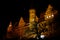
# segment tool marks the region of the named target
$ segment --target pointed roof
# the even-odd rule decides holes
[[[36,20],[38,23],[38,17],[36,15]]]
[[[12,22],[10,22],[9,26],[12,26]]]
[[[37,15],[36,18],[38,19]]]
[[[12,29],[12,22],[11,21],[8,27],[7,30],[9,33]]]
[[[23,17],[21,17],[19,22],[19,26],[21,26],[25,24]]]
[[[51,11],[53,7],[49,4],[45,14],[49,14]]]
[[[37,21],[38,19],[38,17],[36,16]]]
[[[49,3],[48,8],[53,8]]]

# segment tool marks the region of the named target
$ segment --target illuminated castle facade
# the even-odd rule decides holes
[[[39,19],[36,15],[36,10],[34,9],[30,9],[29,12],[29,24],[24,21],[23,17],[21,17],[18,25],[16,29],[15,28],[15,32],[20,36],[23,36],[25,32],[25,31],[27,28],[32,29],[33,26],[32,25],[36,22],[34,21],[38,22],[39,20]],[[52,6],[50,5],[49,5],[45,13],[46,14],[42,16],[44,16],[44,21],[40,22],[39,21],[40,27],[44,28],[45,26],[48,30],[49,26],[48,24],[47,21],[49,22],[50,19],[54,20],[51,18],[54,18],[54,14],[52,10]],[[8,26],[8,31],[10,31],[9,28],[10,27],[11,30],[12,26],[11,27],[12,23],[11,22],[9,27]],[[46,35],[48,35],[48,32],[45,32]],[[45,25],[46,22],[47,25]],[[25,25],[28,24],[27,26]],[[40,33],[43,34],[45,33]],[[40,20],[41,20],[41,19],[40,18]],[[40,30],[40,29],[39,28],[39,30]]]

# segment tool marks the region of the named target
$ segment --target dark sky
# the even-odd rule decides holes
[[[57,9],[59,12],[60,8],[59,9],[60,5],[60,4],[58,0],[47,0],[49,1],[43,0],[35,0],[37,1],[31,0],[33,1],[29,0],[24,0],[26,1],[22,0],[17,0],[13,1],[11,0],[5,1],[7,0],[3,1],[2,0],[1,6],[2,10],[1,8],[1,13],[0,17],[1,21],[0,20],[1,27],[0,27],[4,34],[5,31],[3,31],[7,29],[6,28],[8,25],[10,21],[10,19],[13,23],[17,21],[18,21],[21,16],[25,19],[27,19],[29,15],[28,12],[29,8],[35,8],[37,12],[36,13],[39,18],[41,12],[45,11],[49,3],[50,4],[55,8],[53,9]]]
[[[4,13],[4,15],[2,14],[1,17],[3,17],[3,18],[8,18],[9,21],[10,19],[13,20],[13,19],[19,20],[19,18],[18,17],[20,17],[23,16],[24,18],[28,18],[29,14],[28,14],[28,11],[30,8],[35,8],[37,12],[36,13],[39,18],[41,12],[45,11],[48,5],[48,4],[51,4],[54,7],[54,9],[56,9],[59,10],[59,8],[60,6],[59,5],[60,5],[59,1],[58,0],[48,0],[48,1],[47,0],[36,0],[35,2],[34,0],[25,0],[25,1],[24,0],[16,0],[16,1],[12,1],[12,0],[9,1],[7,2],[7,1],[3,2],[3,4],[2,4],[2,10],[3,12],[2,13]],[[7,14],[7,15],[6,15]],[[17,18],[17,19],[16,18]]]

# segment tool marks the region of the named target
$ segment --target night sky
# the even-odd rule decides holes
[[[35,0],[37,1],[31,0],[24,0],[26,1],[22,0],[17,0],[13,1],[12,0],[8,1],[9,2],[5,1],[3,2],[2,0],[1,6],[2,4],[1,9],[2,7],[1,11],[0,20],[1,18],[0,25],[0,29],[2,30],[0,30],[2,34],[5,34],[6,28],[8,25],[10,21],[12,21],[14,25],[15,22],[19,22],[17,21],[19,20],[21,16],[25,19],[27,19],[29,17],[28,10],[31,8],[35,8],[37,12],[36,13],[38,17],[40,17],[40,13],[46,11],[46,9],[48,6],[48,4],[51,4],[54,8],[55,9],[57,10],[60,11],[60,4],[58,0],[47,0],[49,1],[43,0]],[[58,14],[59,13],[60,13],[59,11]]]

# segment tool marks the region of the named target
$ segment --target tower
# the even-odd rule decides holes
[[[19,34],[17,35],[22,37],[24,34],[25,27],[24,29],[25,25],[25,23],[23,17],[21,17],[19,22],[18,26],[17,30],[18,29],[17,33]]]
[[[7,30],[6,38],[11,38],[12,36],[12,31],[13,27],[12,26],[12,22],[10,22],[8,27]]]
[[[30,9],[29,12],[29,21],[30,23],[34,21],[35,21],[35,17],[36,17],[35,13],[35,9]]]
[[[29,21],[30,25],[29,26],[31,30],[33,25],[35,22],[36,16],[35,12],[36,13],[35,9],[30,9],[29,12]]]

